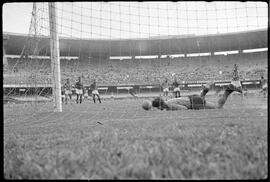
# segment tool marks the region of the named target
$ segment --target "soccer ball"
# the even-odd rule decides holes
[[[142,107],[144,110],[150,110],[152,107],[152,105],[150,101],[147,100],[143,102]]]

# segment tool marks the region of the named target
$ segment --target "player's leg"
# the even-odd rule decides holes
[[[82,94],[77,94],[77,103],[81,102],[80,103],[81,105],[82,99]]]
[[[165,91],[166,95],[167,97],[169,95],[169,91],[166,87],[166,93]]]
[[[175,87],[176,94],[176,98],[179,97],[181,97],[180,92],[180,88],[178,86],[176,89]]]
[[[237,81],[231,81],[231,86],[232,84],[235,88],[235,90],[242,94],[243,94],[243,91],[242,86],[240,80],[235,80]]]
[[[83,90],[81,90],[80,93],[80,105],[82,103],[83,95]]]
[[[222,96],[218,101],[217,109],[218,108],[222,108],[225,103],[226,102],[229,95],[234,91],[242,93],[242,89],[238,88],[240,87],[236,87],[232,84],[229,84],[225,90],[223,95]]]
[[[68,93],[70,103],[73,103],[71,102],[72,100],[72,92],[70,90],[69,95]]]
[[[62,103],[64,103],[65,93],[65,91],[63,90],[61,90],[61,97]]]
[[[88,99],[88,93],[86,91],[84,94],[84,99]]]
[[[178,97],[181,97],[181,94],[179,89],[178,93]]]
[[[92,93],[94,104],[95,102],[95,95],[97,94]]]
[[[68,96],[69,95],[65,94],[65,104],[67,104]]]
[[[94,91],[95,97],[96,95],[100,104],[101,102],[98,90],[94,90],[93,93]]]
[[[99,101],[100,104],[101,102],[100,97],[98,93],[97,96],[97,97]]]
[[[79,91],[76,87],[76,102],[78,105],[79,97]]]
[[[163,96],[166,96],[166,92],[164,88],[163,91]]]
[[[65,104],[67,104],[68,97],[69,91],[67,90],[65,90]]]
[[[61,95],[62,103],[64,103],[64,95]]]
[[[175,87],[173,90],[174,99],[175,98],[177,98],[177,91]]]

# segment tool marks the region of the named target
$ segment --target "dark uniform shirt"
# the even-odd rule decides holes
[[[90,86],[91,91],[92,90],[96,90],[97,88],[96,82],[93,82]]]
[[[82,83],[78,81],[77,83],[76,81],[75,88],[82,90],[80,89],[83,89],[83,84]]]
[[[172,84],[173,88],[177,88],[179,85],[180,84],[176,81],[175,80]]]
[[[71,84],[69,83],[65,83],[64,85],[64,89],[69,90],[71,90]]]

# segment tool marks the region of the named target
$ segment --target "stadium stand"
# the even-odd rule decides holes
[[[259,53],[251,53],[226,55],[218,55],[194,57],[168,58],[154,59],[130,60],[125,60],[93,59],[89,60],[69,59],[61,59],[61,77],[63,82],[66,78],[70,78],[72,84],[80,75],[84,79],[84,84],[89,85],[94,77],[99,84],[107,85],[128,84],[142,84],[159,83],[166,77],[172,82],[174,74],[181,83],[183,81],[188,82],[203,81],[207,80],[212,81],[223,80],[230,80],[233,64],[238,64],[241,79],[260,79],[261,74],[267,76],[267,52],[261,52]],[[27,83],[34,79],[38,83],[49,83],[50,81],[49,75],[50,65],[50,59],[40,59],[36,60],[32,59],[22,60],[18,61],[19,58],[8,58],[8,70],[4,77],[4,83]],[[37,78],[29,79],[34,75],[38,75]],[[222,74],[218,73],[222,70]],[[16,63],[15,69],[11,69],[15,66]]]

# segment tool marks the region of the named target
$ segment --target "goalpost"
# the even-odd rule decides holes
[[[51,59],[52,79],[52,83],[53,87],[52,92],[53,90],[53,100],[55,104],[54,107],[54,111],[57,112],[62,112],[62,108],[61,91],[61,82],[60,65],[60,61],[59,44],[59,40],[57,26],[57,19],[56,4],[55,2],[53,3],[48,3],[49,12],[50,28],[50,41]]]

